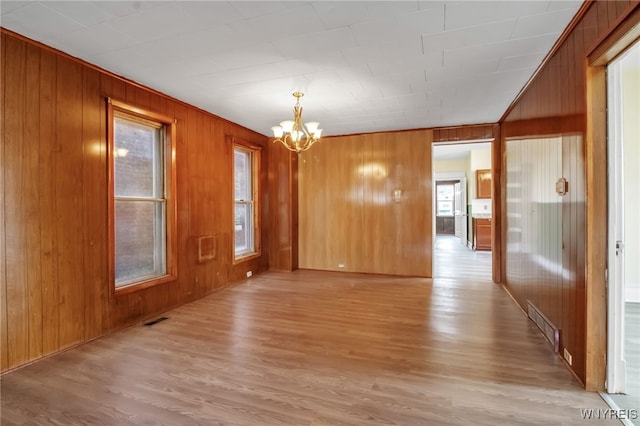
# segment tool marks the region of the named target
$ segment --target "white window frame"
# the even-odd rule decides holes
[[[448,181],[442,182],[436,181],[436,216],[445,217],[451,217],[455,216],[455,211],[460,208],[455,204],[455,181]],[[451,186],[453,195],[451,200],[441,200],[438,193],[438,186]],[[451,214],[447,214],[443,215],[438,214],[440,210],[440,202],[450,202],[452,207],[451,210]]]

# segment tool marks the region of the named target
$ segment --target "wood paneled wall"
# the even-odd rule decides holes
[[[432,211],[431,152],[432,132],[428,130],[395,132],[326,138],[299,157],[299,268],[419,276],[432,276]],[[394,189],[401,189],[401,199],[397,204],[392,198]]]
[[[584,374],[585,350],[584,316],[585,312],[585,241],[586,237],[585,212],[585,176],[583,156],[583,140],[577,134],[542,138],[507,140],[506,145],[506,201],[507,233],[506,284],[517,302],[525,309],[530,300],[561,332],[561,349],[566,348],[572,355],[574,372]],[[569,191],[564,195],[556,194],[556,181],[562,176],[569,182]]]
[[[586,95],[587,56],[622,20],[638,7],[638,1],[596,1],[586,3],[574,25],[562,42],[501,120],[501,142],[509,154],[503,166],[507,175],[501,184],[502,193],[513,190],[518,182],[513,173],[518,170],[545,170],[555,166],[569,182],[569,192],[555,205],[548,206],[554,218],[540,219],[540,210],[522,209],[519,216],[507,214],[502,228],[506,236],[507,243],[502,253],[506,277],[503,281],[509,291],[522,307],[526,309],[526,301],[531,300],[561,328],[562,349],[567,348],[573,356],[572,369],[588,389],[603,389],[606,342],[601,339],[594,341],[585,337],[590,333],[602,336],[601,330],[588,330],[586,317],[595,313],[586,311],[586,236],[589,225],[586,220],[585,152],[591,152],[584,147],[587,124],[585,114],[587,104]],[[535,175],[522,182],[522,204],[531,206],[540,201],[541,191],[549,186],[549,182],[534,179]],[[547,235],[554,247],[535,246],[527,248],[514,243],[512,232],[520,227],[523,235]],[[553,137],[560,139],[559,146],[548,147],[540,139]],[[561,240],[554,239],[550,232],[556,227],[559,213],[561,226],[558,230]],[[531,266],[527,259],[535,258],[547,262],[548,268],[540,264]],[[606,170],[606,157],[594,160]],[[587,355],[600,358],[598,363],[588,363]],[[596,279],[594,285],[604,286],[604,277]],[[607,309],[602,303],[598,309]]]
[[[268,151],[266,137],[182,103],[114,76],[55,51],[2,30],[2,107],[0,165],[1,216],[0,259],[0,368],[4,371],[110,332],[200,297],[246,276],[247,269],[256,272],[268,269],[268,221],[263,208],[262,257],[233,266],[232,215],[232,149],[228,136],[234,136],[264,147],[261,182],[264,200],[268,195]],[[115,297],[110,296],[107,274],[107,215],[106,96],[177,118],[177,195],[178,281]],[[197,238],[206,235],[217,236],[216,259],[200,264],[197,257]]]
[[[484,125],[471,125],[463,126],[445,127],[433,129],[433,142],[445,142],[465,141],[483,139],[492,139],[494,136],[496,124],[486,124]]]
[[[270,143],[269,168],[269,209],[270,231],[269,256],[270,270],[291,271],[298,269],[298,155],[288,150],[281,143]]]

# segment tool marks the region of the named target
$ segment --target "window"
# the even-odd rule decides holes
[[[454,184],[452,183],[443,184],[437,183],[437,216],[453,216],[455,208],[454,201]]]
[[[234,143],[234,161],[233,165],[234,187],[234,256],[235,260],[251,257],[259,254],[258,209],[258,181],[259,149],[247,146],[243,144]]]
[[[109,174],[110,278],[116,293],[131,291],[168,281],[176,278],[175,239],[175,204],[172,196],[175,188],[172,158],[175,127],[172,119],[131,107],[111,100],[108,107],[109,123]]]

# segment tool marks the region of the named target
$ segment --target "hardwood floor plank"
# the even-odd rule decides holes
[[[2,376],[2,424],[48,424],[109,425],[150,424],[185,425],[453,425],[462,424],[497,425],[582,424],[581,408],[607,409],[598,394],[585,392],[538,332],[500,286],[490,283],[490,267],[487,280],[454,277],[430,279],[302,270],[265,273],[164,314],[168,319],[151,326],[137,325]]]

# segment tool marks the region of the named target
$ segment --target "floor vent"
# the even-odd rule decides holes
[[[559,352],[560,342],[560,336],[559,329],[550,321],[546,317],[531,301],[528,301],[527,308],[528,317],[533,321],[542,332],[545,337],[552,346],[555,352]]]
[[[168,319],[168,317],[161,317],[156,319],[143,323],[143,325],[148,326],[152,326],[160,322]]]

